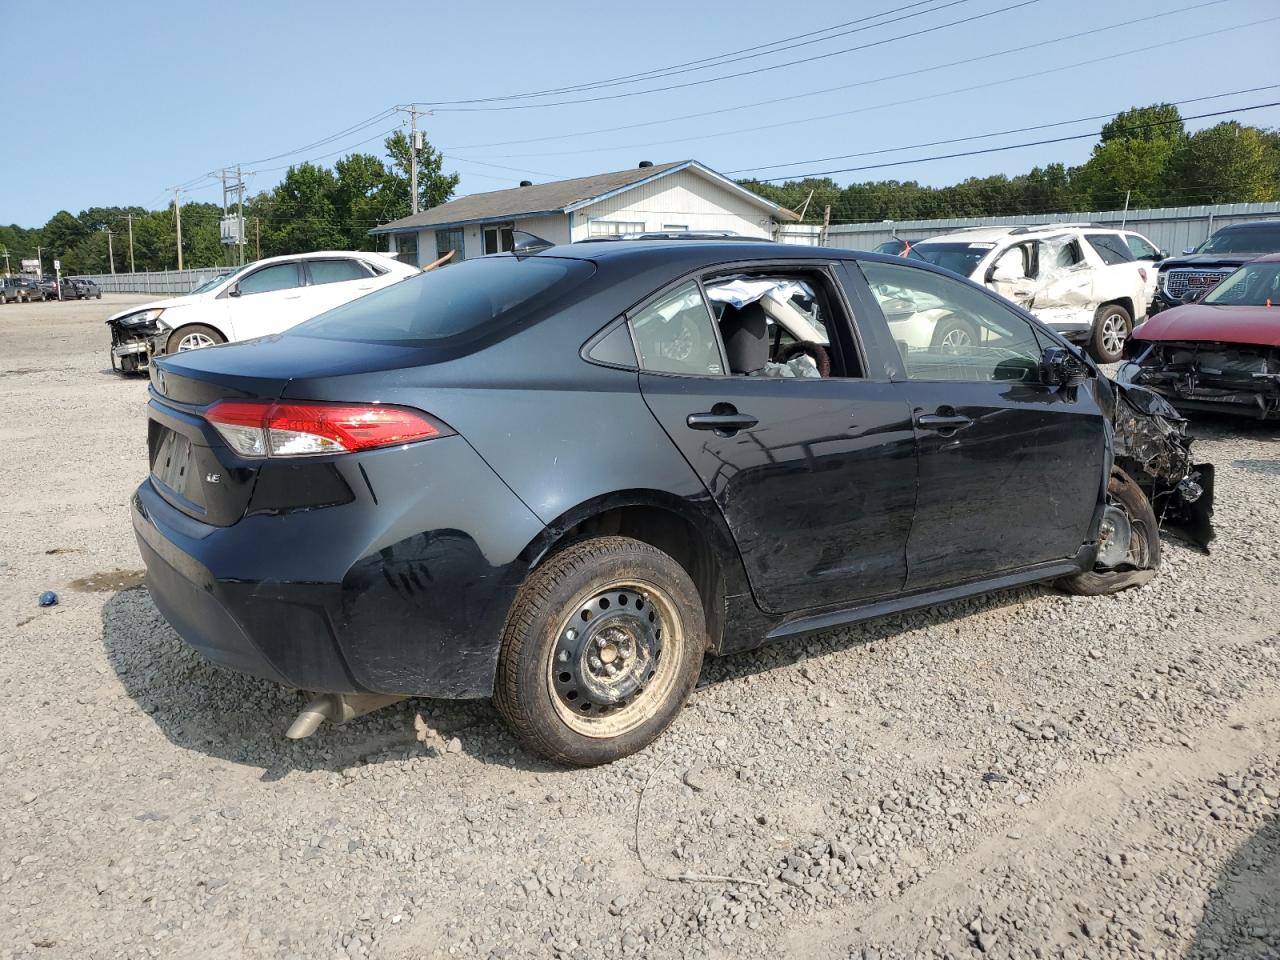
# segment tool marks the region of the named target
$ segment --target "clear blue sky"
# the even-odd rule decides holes
[[[911,18],[791,50],[661,80],[566,95],[568,99],[623,93],[785,63],[998,10],[1020,0],[862,0],[858,2],[699,0],[426,3],[348,2],[186,4],[157,0],[116,3],[0,0],[0,18],[27,39],[5,43],[3,75],[10,91],[10,119],[0,149],[0,222],[38,227],[57,210],[116,204],[164,205],[167,188],[227,164],[259,160],[330,137],[398,103],[471,99],[568,86],[710,57],[876,14]],[[1018,9],[908,39],[733,79],[601,102],[487,112],[437,111],[421,123],[462,177],[459,194],[631,167],[638,161],[695,158],[725,173],[770,164],[905,146],[1110,112],[1160,99],[1175,101],[1280,82],[1274,48],[1280,20],[1150,50],[1153,45],[1280,15],[1278,0],[1224,0],[1188,13],[1171,13],[1203,0],[1128,3],[1111,0],[1035,0]],[[939,184],[995,172],[1015,173],[1056,159],[1075,164],[1087,158],[1092,141],[1076,142],[836,176],[838,181],[891,177]],[[381,152],[379,136],[399,121],[391,117],[315,148],[251,165],[250,191],[268,189],[283,173],[272,168],[349,148]],[[1097,130],[1093,122],[980,142],[784,168],[761,175],[821,170]],[[1280,89],[1184,106],[1184,115],[1280,99]],[[884,77],[1013,48],[1014,52],[899,79]],[[1026,45],[1132,19],[1133,25],[1030,49]],[[693,119],[670,118],[808,93],[800,98]],[[1280,107],[1241,115],[1243,122],[1280,126]],[[494,147],[497,142],[562,136],[631,124],[636,128]],[[217,202],[221,190],[207,179],[185,196]],[[1061,66],[1068,69],[1025,79],[1012,78]]]

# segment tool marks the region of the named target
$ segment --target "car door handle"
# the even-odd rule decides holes
[[[926,414],[917,416],[916,423],[920,428],[925,429],[943,431],[954,431],[966,428],[972,425],[973,421],[970,417],[962,415],[949,415]]]
[[[282,298],[284,299],[297,299],[301,297],[301,294],[294,294],[292,295],[287,295]]]
[[[753,427],[759,423],[758,418],[750,415],[736,412],[714,412],[689,413],[686,422],[688,427],[697,430],[710,430],[726,434]]]

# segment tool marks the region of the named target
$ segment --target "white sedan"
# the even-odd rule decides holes
[[[380,253],[324,251],[263,259],[207,283],[186,295],[152,302],[115,314],[107,320],[112,330],[112,362],[127,373],[146,365],[153,344],[157,353],[171,353],[278,333],[318,314],[418,273],[418,269]]]

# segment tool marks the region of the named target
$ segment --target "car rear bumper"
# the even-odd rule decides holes
[[[168,503],[149,479],[137,489],[132,502],[132,519],[154,603],[183,640],[219,666],[301,689],[337,693],[373,693],[465,698],[490,696],[505,615],[527,568],[522,549],[543,531],[541,524],[461,438],[453,437],[360,456],[370,484],[350,503],[328,508],[247,516],[231,526],[217,527],[194,520]],[[500,530],[500,543],[489,534]]]

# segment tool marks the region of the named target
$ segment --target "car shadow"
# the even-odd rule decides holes
[[[1280,820],[1273,815],[1242,844],[1217,877],[1192,945],[1186,955],[1187,960],[1206,960],[1223,957],[1260,960],[1280,956]]]
[[[283,735],[308,697],[269,681],[225,671],[204,659],[178,637],[153,605],[144,586],[116,592],[102,608],[103,644],[107,659],[130,697],[172,744],[237,764],[261,768],[261,780],[276,781],[294,772],[338,772],[355,766],[399,761],[409,757],[437,755],[453,748],[481,761],[537,773],[566,772],[525,752],[513,738],[488,700],[458,701],[411,698],[341,725],[324,724],[313,737],[293,742]],[[697,687],[702,689],[893,637],[907,631],[946,624],[979,612],[1018,604],[1050,591],[1043,587],[1026,587],[779,642],[750,651],[706,660]]]

